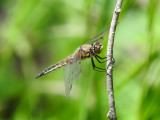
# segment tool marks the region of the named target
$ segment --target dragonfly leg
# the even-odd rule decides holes
[[[96,67],[92,56],[91,58],[92,66],[95,71],[104,72],[106,72],[106,69],[101,68],[97,67]],[[95,69],[97,68],[97,70]]]
[[[101,57],[97,55],[95,56],[101,59],[106,59],[108,57]]]
[[[102,62],[97,58],[103,59],[107,59],[106,58],[102,58],[99,56],[96,55],[94,56],[99,63],[104,63],[108,60],[106,60]]]

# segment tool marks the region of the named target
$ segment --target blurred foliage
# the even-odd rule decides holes
[[[67,100],[65,94],[63,78],[63,68],[57,70],[39,79],[34,79],[35,76],[45,68],[63,59],[74,52],[77,47],[81,45],[90,38],[95,36],[106,28],[109,28],[116,1],[108,0],[30,0],[26,1],[22,0],[1,0],[0,3],[0,120],[100,120],[108,119],[106,116],[108,109],[106,81],[106,77],[104,73],[100,73],[92,70],[91,63],[89,59],[82,62],[82,73],[80,79],[74,83],[70,96]],[[160,101],[159,103],[160,95],[160,31],[160,4],[159,0],[124,0],[115,37],[114,52],[115,63],[114,72],[114,87],[116,106],[117,116],[119,120],[160,120]],[[107,39],[106,35],[104,42],[104,50],[100,56],[106,56]],[[105,69],[105,64],[101,65]]]

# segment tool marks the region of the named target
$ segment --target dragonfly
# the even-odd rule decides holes
[[[39,74],[35,77],[38,78],[46,74],[59,68],[64,67],[64,75],[65,87],[66,97],[69,97],[70,92],[72,88],[73,80],[78,80],[80,76],[82,70],[81,69],[81,61],[88,58],[91,58],[91,62],[92,64],[93,70],[97,71],[104,72],[107,70],[96,66],[93,58],[95,58],[99,63],[103,63],[106,62],[107,57],[101,57],[98,55],[102,52],[103,48],[102,42],[104,38],[104,35],[108,33],[108,30],[106,29],[101,33],[94,37],[90,39],[82,45],[76,49],[76,51],[71,55],[67,57],[59,62],[44,70]],[[104,61],[101,61],[102,60]]]

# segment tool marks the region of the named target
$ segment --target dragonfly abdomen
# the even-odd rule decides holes
[[[44,70],[37,76],[35,77],[38,78],[50,72],[62,67],[63,66],[68,65],[66,64],[70,63],[71,59],[71,56],[70,56],[65,59],[50,67]]]

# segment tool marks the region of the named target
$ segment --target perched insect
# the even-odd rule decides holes
[[[107,57],[101,57],[97,55],[100,54],[103,49],[103,46],[101,42],[103,40],[103,36],[109,31],[107,30],[105,30],[105,31],[96,36],[89,40],[84,44],[77,48],[77,49],[74,53],[63,60],[52,66],[42,71],[36,78],[38,78],[46,74],[63,66],[64,66],[64,76],[65,86],[66,96],[68,97],[70,92],[72,88],[73,80],[75,80],[79,79],[81,72],[81,60],[83,60],[87,58],[91,58],[92,65],[94,70],[97,71],[104,72],[107,70],[97,67],[96,68],[93,58],[94,56],[95,58],[99,63],[103,63],[106,62],[106,58]],[[105,59],[105,61],[103,61],[101,62],[100,59]],[[88,44],[91,43],[93,44]]]

